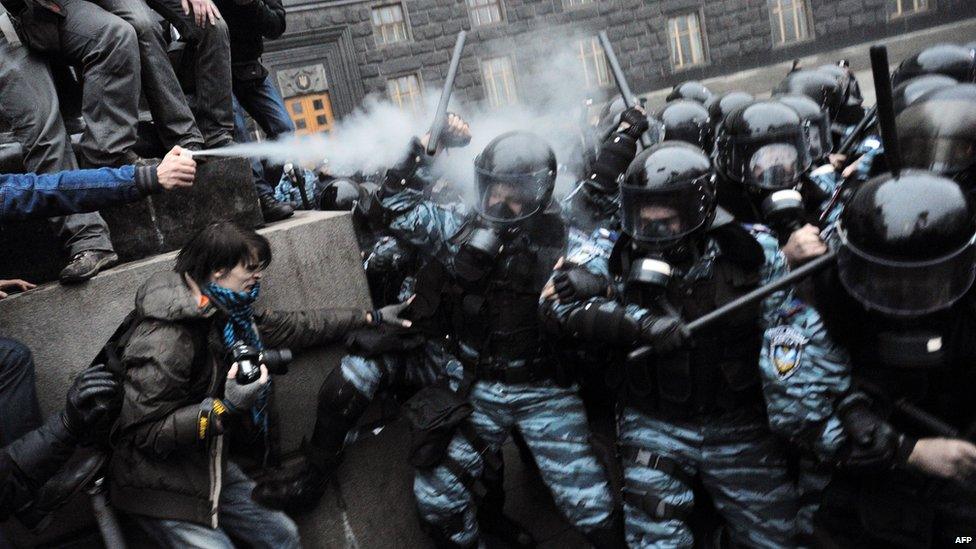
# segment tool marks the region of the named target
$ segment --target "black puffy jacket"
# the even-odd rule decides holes
[[[4,521],[32,500],[37,489],[60,469],[63,464],[69,459],[75,448],[74,442],[58,415],[52,415],[42,426],[18,439],[0,451],[0,522]]]

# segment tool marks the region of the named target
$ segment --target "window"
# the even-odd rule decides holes
[[[510,57],[498,57],[482,60],[483,81],[487,98],[491,107],[497,107],[514,104],[518,102],[514,73]]]
[[[562,2],[564,9],[569,9],[578,7],[594,3],[595,0],[562,0]]]
[[[387,86],[388,94],[392,102],[398,105],[401,109],[411,112],[418,112],[422,107],[422,94],[418,76],[415,74],[410,74],[387,80]]]
[[[810,39],[810,32],[806,0],[769,0],[769,8],[774,44],[781,45]]]
[[[403,8],[401,4],[386,5],[378,6],[372,8],[372,24],[374,37],[377,45],[386,45],[409,40]]]
[[[331,101],[328,92],[324,92],[288,98],[285,102],[286,108],[296,127],[296,135],[306,135],[319,132],[327,132],[331,130],[334,123],[334,118],[331,105]]]
[[[926,11],[929,9],[929,0],[889,0],[890,8],[890,16],[894,18],[918,13]]]
[[[503,13],[501,5],[501,0],[466,0],[469,9],[472,25],[476,27],[501,22],[503,19]]]
[[[594,37],[593,38],[580,40],[577,45],[580,59],[582,63],[585,82],[587,88],[607,87],[612,83],[605,54],[600,43],[598,38]]]
[[[672,64],[674,69],[681,69],[705,63],[704,46],[699,17],[696,13],[668,19],[668,29],[672,53]]]

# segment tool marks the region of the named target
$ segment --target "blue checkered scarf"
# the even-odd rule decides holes
[[[256,283],[249,292],[236,292],[211,282],[204,287],[204,292],[228,315],[228,319],[222,330],[223,341],[226,349],[230,350],[237,342],[244,342],[260,350],[264,348],[253,322],[253,306],[260,293],[260,283]],[[251,411],[254,422],[262,431],[267,431],[268,419],[266,408],[269,400],[271,383],[270,379]]]
[[[238,342],[243,342],[260,349],[264,348],[257,333],[253,326],[253,306],[260,293],[260,284],[256,283],[250,292],[236,292],[211,282],[204,287],[205,292],[228,316],[228,322],[224,325],[222,333],[225,346],[229,351]]]

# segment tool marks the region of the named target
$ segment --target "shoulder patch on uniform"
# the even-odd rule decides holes
[[[769,356],[779,378],[784,379],[789,377],[795,372],[801,361],[804,348],[810,339],[805,337],[795,327],[786,325],[769,329]]]
[[[597,258],[608,259],[613,248],[614,238],[612,232],[601,229],[595,232],[592,236],[583,234],[582,232],[571,228],[569,238],[569,253],[566,259],[569,262],[578,265],[582,265],[593,259]]]

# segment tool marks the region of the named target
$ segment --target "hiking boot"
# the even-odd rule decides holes
[[[119,259],[117,254],[113,251],[86,250],[75,254],[70,261],[60,273],[59,277],[62,284],[66,284],[84,282],[95,276],[100,271],[117,263]]]

